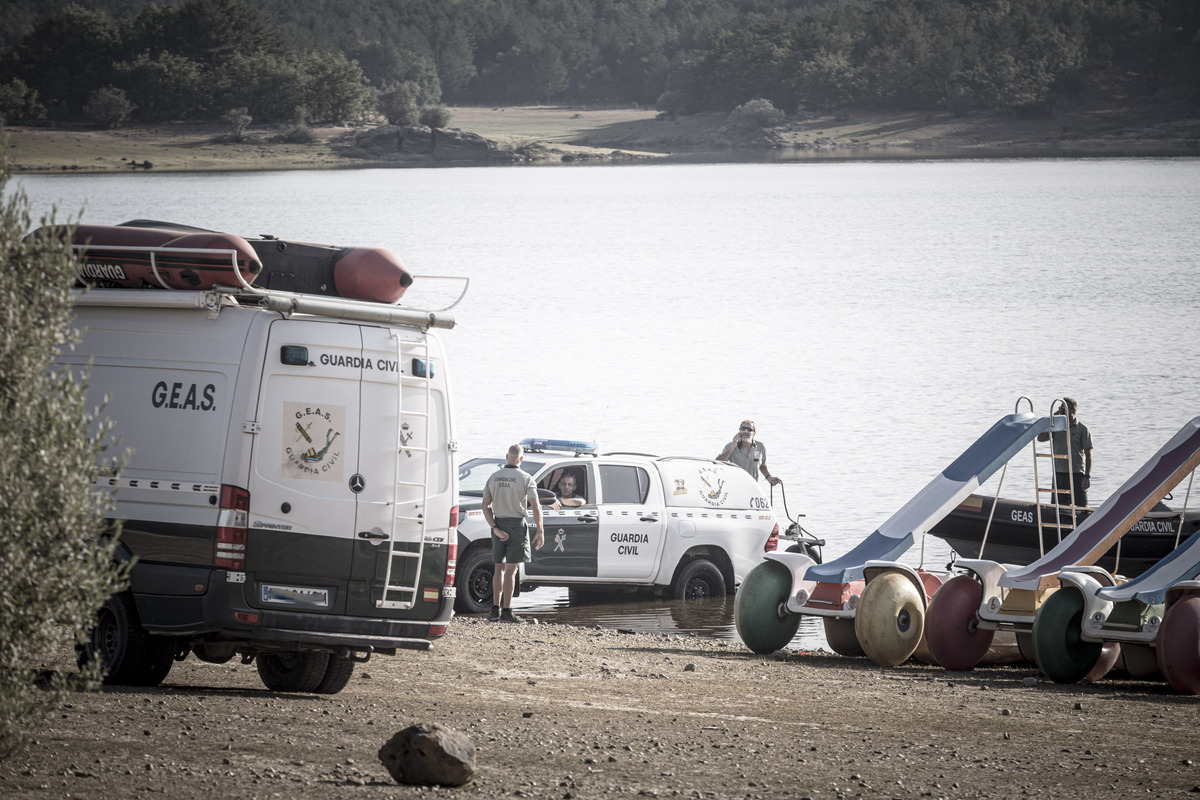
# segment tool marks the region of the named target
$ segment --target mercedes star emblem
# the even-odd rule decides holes
[[[349,481],[349,487],[353,493],[360,493],[365,487],[365,479],[359,474],[354,474]]]

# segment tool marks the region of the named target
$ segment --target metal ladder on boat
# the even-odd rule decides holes
[[[1061,504],[1061,494],[1056,486],[1056,466],[1065,460],[1067,474],[1070,475],[1071,461],[1071,448],[1068,413],[1067,418],[1067,427],[1062,438],[1065,443],[1065,452],[1057,452],[1055,447],[1056,431],[1049,434],[1049,452],[1039,451],[1037,437],[1032,442],[1034,461],[1033,473],[1036,502],[1035,516],[1037,531],[1039,557],[1045,556],[1044,537],[1044,527],[1056,529],[1056,542],[1061,542],[1065,534],[1075,529],[1077,522],[1073,480],[1068,480],[1067,494],[1069,499],[1069,521],[1064,518],[1064,510]],[[1050,494],[1054,511],[1053,522],[1044,522],[1042,512],[1043,498],[1045,494]],[[1040,485],[1038,464],[1041,459],[1048,459],[1050,488]],[[1051,417],[1053,421],[1055,404],[1066,404],[1060,399],[1051,403]]]
[[[397,340],[398,406],[396,438],[395,485],[393,489],[393,505],[392,534],[388,542],[389,551],[381,596],[376,602],[376,608],[407,610],[416,604],[420,584],[425,546],[425,531],[429,495],[431,415],[433,364],[430,355],[430,337],[427,333],[410,346],[408,352],[413,364],[412,375],[404,374],[405,344],[395,330],[391,334]],[[402,487],[419,488],[420,498],[415,514],[400,514],[398,496]],[[408,410],[403,402],[403,387],[423,385],[424,391],[425,411]],[[423,419],[424,438],[418,445],[405,436],[405,418]],[[397,531],[400,523],[414,523],[417,532],[416,551],[402,548],[414,542],[410,539],[398,542]],[[417,463],[419,480],[401,480],[403,460],[414,456],[420,459]],[[410,567],[412,576],[411,586],[403,580]],[[418,365],[423,366],[424,376],[416,375]]]

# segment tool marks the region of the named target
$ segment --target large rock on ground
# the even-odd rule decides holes
[[[503,147],[495,141],[476,134],[458,129],[439,129],[432,129],[433,148],[432,153],[435,160],[444,161],[468,161],[509,162],[518,161],[522,158],[510,148]]]
[[[385,160],[398,160],[414,156],[426,156],[438,161],[509,162],[524,160],[522,156],[496,142],[473,133],[456,129],[434,129],[424,126],[412,126],[404,127],[384,125],[355,133],[351,147],[354,155],[361,158]]]
[[[378,752],[378,757],[389,773],[398,783],[412,785],[431,785],[460,786],[470,781],[475,771],[475,747],[467,735],[436,723],[417,723],[395,734]]]

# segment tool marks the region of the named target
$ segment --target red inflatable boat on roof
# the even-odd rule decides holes
[[[218,285],[241,287],[248,284],[258,288],[330,296],[389,304],[397,303],[414,279],[394,254],[382,248],[348,247],[287,241],[269,236],[249,238],[168,222],[135,220],[114,226],[78,225],[71,239],[81,258],[80,280],[83,284],[108,287],[206,290]],[[43,229],[30,235],[65,236],[65,228]]]
[[[253,282],[255,286],[267,289],[329,296],[391,304],[398,302],[413,281],[413,277],[394,254],[383,248],[350,247],[290,241],[271,236],[242,238],[255,252],[262,265]],[[214,232],[175,223],[139,219],[123,223],[117,228],[159,230],[197,234]]]
[[[71,240],[72,244],[81,246],[78,251],[81,262],[79,276],[82,283],[99,286],[136,288],[147,287],[196,290],[209,289],[216,285],[239,286],[251,283],[262,269],[261,259],[245,239],[233,235],[203,231],[184,233],[178,230],[154,228],[94,225],[79,225],[74,230]],[[56,228],[53,235],[63,236],[66,228]],[[41,229],[33,235],[44,234],[47,229]]]

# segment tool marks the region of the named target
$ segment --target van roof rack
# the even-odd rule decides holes
[[[260,307],[289,316],[293,314],[308,314],[345,320],[409,326],[425,330],[432,328],[450,329],[455,326],[455,317],[444,309],[436,310],[404,307],[349,299],[269,290],[248,291],[232,287],[218,286],[201,291],[121,288],[113,289],[92,288],[73,290],[73,302],[78,305],[94,306],[190,309],[205,309],[215,318],[222,308],[244,305]]]

